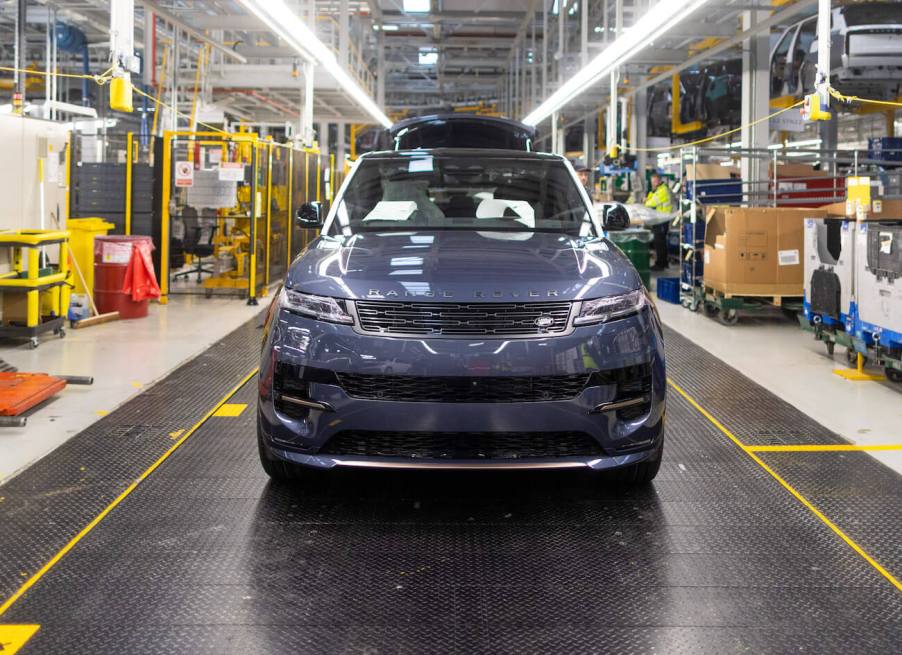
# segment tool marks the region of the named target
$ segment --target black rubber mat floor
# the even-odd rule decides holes
[[[67,491],[28,471],[1,490],[0,520],[16,527],[0,537],[5,609],[0,618],[0,645],[5,624],[39,625],[21,653],[181,653],[418,652],[773,653],[894,653],[902,642],[900,477],[862,452],[747,452],[728,436],[747,444],[839,444],[842,440],[675,333],[668,333],[669,396],[667,448],[660,476],[645,490],[623,491],[588,476],[556,473],[347,472],[289,488],[271,485],[258,465],[254,432],[253,379],[227,398],[222,395],[251,370],[216,371],[205,414],[225,402],[216,416],[197,416],[198,428],[64,554],[41,572],[50,555],[27,552],[43,533],[54,546],[61,532],[74,537],[145,469],[101,471],[66,504],[47,504]],[[83,456],[102,456],[107,439],[82,439]],[[14,533],[32,522],[44,526],[20,542]],[[253,328],[229,338],[253,340]],[[37,468],[55,466],[56,452]],[[23,593],[15,592],[25,580],[35,580]],[[780,483],[765,467],[781,478],[801,499]],[[126,405],[120,420],[133,420]]]

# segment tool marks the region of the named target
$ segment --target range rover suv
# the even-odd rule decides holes
[[[258,436],[262,467],[275,479],[293,478],[306,470],[342,467],[505,469],[522,468],[611,470],[624,483],[645,483],[654,477],[661,462],[665,408],[665,369],[661,328],[653,303],[628,259],[604,235],[603,228],[625,227],[629,220],[619,206],[600,220],[565,158],[520,150],[436,149],[369,153],[360,158],[344,182],[325,220],[315,202],[302,206],[297,219],[305,227],[321,226],[321,233],[293,263],[267,318],[259,379]]]

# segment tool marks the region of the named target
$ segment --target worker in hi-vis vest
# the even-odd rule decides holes
[[[653,172],[650,178],[651,189],[648,194],[644,205],[659,212],[668,214],[673,212],[671,191],[658,172]],[[667,268],[667,234],[669,227],[669,221],[651,227],[653,234],[653,243],[655,255],[655,263],[652,270],[663,270]]]

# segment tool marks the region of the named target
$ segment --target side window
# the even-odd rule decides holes
[[[787,63],[787,56],[797,27],[794,26],[786,30],[781,37],[771,56],[771,96],[778,96],[783,95],[784,85],[786,81]]]
[[[799,75],[805,62],[809,54],[810,48],[816,37],[817,27],[817,23],[816,19],[811,19],[801,25],[792,49],[791,70],[791,76],[788,81],[789,82],[790,90],[794,90],[800,83]]]

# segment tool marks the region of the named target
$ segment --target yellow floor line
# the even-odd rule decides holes
[[[799,444],[797,445],[766,445],[754,446],[756,445],[745,446],[744,449],[749,452],[846,452],[869,451],[889,451],[902,450],[902,444],[883,444],[867,445],[845,444]]]
[[[124,490],[45,564],[26,581],[17,591],[0,606],[0,617],[20,598],[45,575],[70,551],[87,535],[115,508],[120,504],[174,452],[208,420],[223,405],[233,396],[258,372],[256,368],[249,373],[219,401],[196,423],[175,442],[171,447]]]
[[[898,580],[821,512],[799,492],[781,477],[737,438],[710,413],[706,410],[685,391],[671,379],[667,378],[668,384],[754,461],[837,535],[851,548],[866,561],[900,591],[902,591],[902,583]]]

